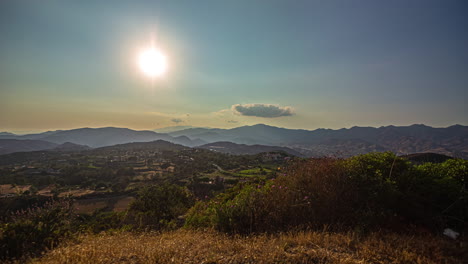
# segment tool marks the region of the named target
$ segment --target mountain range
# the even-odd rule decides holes
[[[408,126],[383,126],[378,128],[370,127],[355,127],[335,130],[331,129],[323,129],[309,130],[280,128],[259,124],[252,126],[246,126],[229,129],[216,129],[194,128],[177,131],[168,134],[172,136],[186,136],[191,139],[195,139],[209,142],[226,141],[241,144],[257,144],[287,147],[299,152],[306,156],[331,156],[345,157],[375,151],[392,151],[399,154],[407,154],[423,152],[430,152],[465,158],[468,158],[468,126],[456,125],[445,128],[435,128],[420,124]]]
[[[35,140],[39,140],[59,144],[69,142],[81,145],[85,145],[94,148],[132,142],[146,142],[158,140],[162,140],[187,146],[194,146],[195,142],[184,136],[173,136],[163,133],[159,133],[152,131],[138,131],[125,128],[106,127],[104,128],[83,128],[68,130],[64,130],[50,131],[42,133],[22,135],[6,134],[0,134],[0,139]],[[201,145],[207,142],[199,142]]]
[[[40,140],[35,140],[25,139],[21,140],[15,139],[0,139],[0,154],[7,154],[17,152],[24,152],[44,150],[69,151],[76,151],[90,149],[88,146],[79,145],[70,142],[66,142],[62,144],[58,144],[46,141]]]
[[[125,128],[106,127],[102,128],[84,128],[69,130],[60,130],[28,135],[17,135],[5,132],[0,133],[0,153],[9,153],[15,151],[14,144],[23,146],[16,151],[29,151],[24,147],[29,144],[34,151],[41,147],[40,142],[22,141],[27,140],[35,140],[57,144],[62,144],[68,142],[93,148],[136,142],[145,142],[161,140],[190,147],[198,146],[202,148],[214,149],[233,154],[247,154],[274,146],[292,154],[312,157],[321,156],[330,156],[345,157],[375,151],[392,151],[399,154],[407,154],[423,152],[430,152],[468,159],[468,126],[456,125],[444,128],[436,128],[424,125],[368,127],[355,127],[335,130],[331,129],[322,129],[310,130],[282,128],[259,124],[251,126],[244,126],[231,129],[207,128],[189,128],[181,127],[168,129],[169,133],[159,133],[152,131],[138,131]],[[57,147],[44,145],[44,149]],[[18,140],[8,142],[4,140]]]

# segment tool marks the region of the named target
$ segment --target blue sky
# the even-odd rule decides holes
[[[468,84],[468,37],[466,33],[468,4],[464,1],[285,1],[55,1],[4,0],[0,2],[0,131],[31,131],[110,126],[149,129],[174,125],[229,127],[262,123],[283,127],[312,129],[360,126],[403,125],[419,123],[435,126],[446,126],[454,124],[468,124],[467,94]],[[169,70],[163,78],[152,80],[140,73],[136,63],[139,52],[153,41],[168,56]]]

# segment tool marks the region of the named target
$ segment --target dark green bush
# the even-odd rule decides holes
[[[409,224],[424,225],[429,228],[456,227],[460,230],[467,224],[468,200],[466,186],[467,172],[467,160],[448,160],[444,163],[415,166],[404,159],[388,152],[361,155],[344,160],[330,159],[313,159],[295,162],[287,168],[285,173],[274,180],[269,180],[262,183],[241,183],[231,190],[208,201],[198,202],[189,212],[187,216],[186,227],[213,227],[221,231],[233,233],[267,232],[287,230],[291,228],[312,227],[320,227],[324,225],[331,225],[335,227],[367,229],[380,228],[404,228]]]
[[[346,204],[351,193],[348,187],[341,161],[329,159],[320,159],[301,162],[292,165],[286,173],[274,180],[262,181],[258,180],[254,183],[246,184],[240,184],[235,188],[227,193],[221,194],[208,202],[200,202],[189,211],[186,224],[187,227],[204,227],[211,226],[221,231],[233,233],[243,233],[286,230],[293,227],[316,225],[325,222],[329,223],[347,219],[346,214],[349,207],[339,203],[342,198]]]
[[[58,244],[61,240],[70,236],[74,230],[74,222],[77,216],[73,213],[72,200],[64,200],[62,201],[51,201],[43,206],[26,210],[18,211],[11,216],[7,221],[0,223],[0,259],[10,259],[14,258],[19,259],[26,257],[35,255],[46,249]]]
[[[191,194],[184,188],[171,184],[165,184],[148,186],[140,191],[136,200],[131,204],[129,212],[131,216],[135,221],[134,225],[140,228],[148,228],[157,229],[175,226],[177,218],[185,213],[193,204],[193,200]]]
[[[80,215],[79,220],[80,230],[84,232],[88,232],[97,233],[104,231],[115,230],[130,230],[134,227],[127,222],[129,222],[127,218],[127,212],[108,212],[96,211],[90,215]]]
[[[408,194],[408,200],[417,201],[421,207],[418,215],[416,216],[419,221],[427,224],[429,221],[435,228],[456,227],[460,230],[468,225],[468,188],[467,184],[468,176],[468,161],[460,159],[451,159],[441,163],[428,163],[421,165],[415,167],[417,176],[411,184],[411,190]]]
[[[347,177],[349,177],[349,183],[353,189],[353,202],[352,207],[355,212],[357,212],[355,220],[360,222],[360,225],[368,226],[369,225],[381,225],[381,223],[389,222],[392,218],[397,217],[403,200],[403,193],[409,177],[414,174],[411,164],[406,160],[397,156],[389,151],[382,153],[371,153],[357,156],[347,159],[344,163],[346,170]],[[360,214],[366,217],[359,217]]]

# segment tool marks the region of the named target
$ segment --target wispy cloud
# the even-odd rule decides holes
[[[230,110],[232,109],[224,109],[214,112],[211,113],[214,117],[219,118],[227,119],[232,117],[233,115],[232,111]]]
[[[294,113],[292,108],[288,106],[282,107],[278,105],[268,104],[236,104],[231,107],[232,111],[236,114],[246,116],[251,116],[269,118],[273,118],[287,116],[292,116]]]
[[[175,118],[171,119],[171,121],[177,124],[180,123],[184,122],[182,119],[178,118]]]

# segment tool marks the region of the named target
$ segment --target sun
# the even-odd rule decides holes
[[[138,63],[139,67],[144,74],[148,76],[153,78],[162,76],[166,73],[168,66],[167,61],[167,57],[159,50],[155,48],[150,48],[140,52],[138,59]]]

